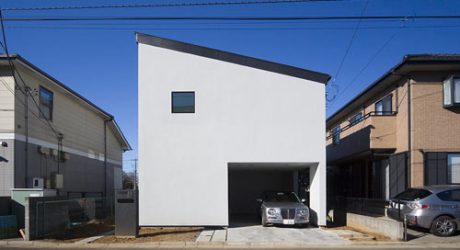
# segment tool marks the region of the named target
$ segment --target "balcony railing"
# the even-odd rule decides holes
[[[360,119],[356,121],[352,122],[345,126],[335,133],[331,133],[330,135],[325,138],[328,140],[332,138],[332,137],[338,133],[339,134],[340,134],[355,126],[359,124],[365,120],[371,117],[393,116],[394,116],[398,113],[395,111],[372,111],[368,113],[367,113]]]

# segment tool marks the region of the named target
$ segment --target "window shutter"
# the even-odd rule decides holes
[[[447,153],[437,153],[433,152],[431,153],[425,153],[425,167],[424,165],[425,171],[424,170],[425,177],[425,185],[436,185],[447,184]]]
[[[408,161],[407,153],[402,153],[390,156],[389,161],[390,161],[389,168],[390,197],[393,197],[405,190],[407,188],[408,178],[407,171],[408,173],[407,164],[407,159]]]

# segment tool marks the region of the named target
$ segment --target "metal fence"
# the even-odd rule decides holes
[[[336,202],[336,208],[340,208],[348,212],[364,215],[375,216],[385,216],[385,208],[389,205],[388,201],[379,199],[360,198],[354,197],[337,197]]]
[[[100,233],[104,231],[109,231],[114,229],[114,201],[112,197],[94,198],[65,199],[61,198],[37,197],[30,197],[28,205],[26,209],[26,230],[29,240],[44,238],[52,238],[56,239],[69,240],[73,238],[80,238],[89,237]]]

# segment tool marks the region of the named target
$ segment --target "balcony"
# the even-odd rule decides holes
[[[383,150],[396,148],[396,112],[380,113],[371,112],[363,116],[361,120],[353,124],[348,125],[340,129],[340,138],[339,143],[335,144],[333,142],[333,136],[331,135],[327,137],[327,152],[328,162],[346,159],[373,150],[379,149]]]

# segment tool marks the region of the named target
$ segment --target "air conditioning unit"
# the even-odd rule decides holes
[[[51,188],[56,189],[62,189],[63,187],[63,174],[58,174],[54,172],[54,173],[51,174]]]
[[[51,155],[55,157],[57,157],[58,153],[58,150],[56,149],[52,149],[51,151]]]
[[[33,188],[42,188],[40,189],[44,188],[44,178],[38,177],[34,177],[33,180]]]
[[[70,159],[70,154],[66,152],[61,152],[61,157],[63,161],[71,160]]]
[[[40,146],[36,147],[38,148],[38,153],[42,154],[43,155],[49,155],[50,153],[50,149],[46,147]]]

